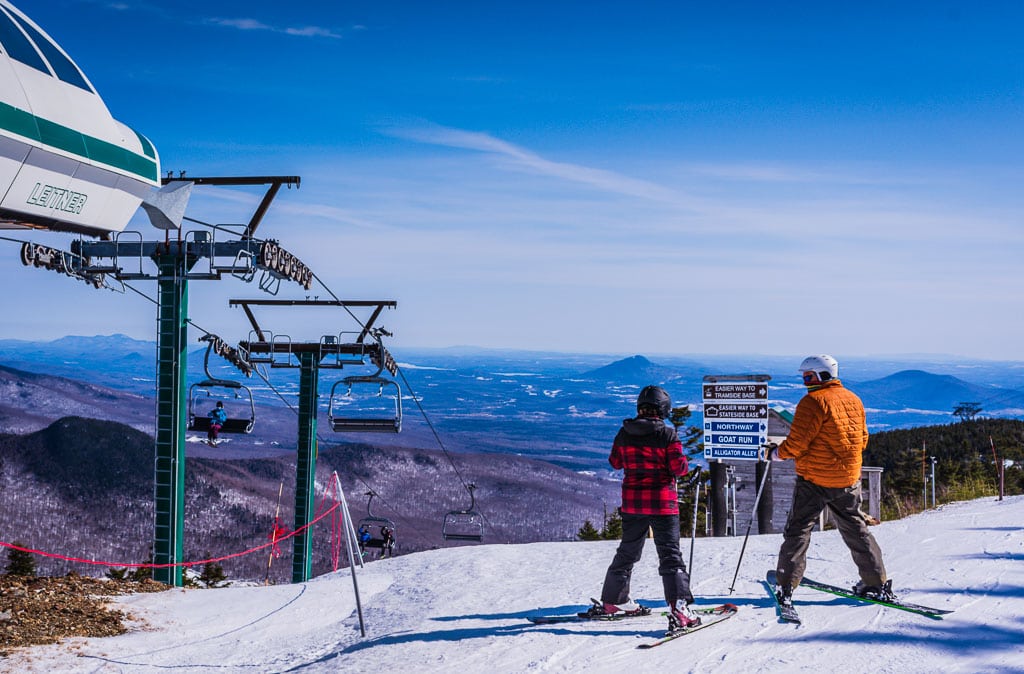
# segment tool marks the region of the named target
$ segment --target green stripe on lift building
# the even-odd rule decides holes
[[[760,456],[760,447],[767,442],[768,420],[768,387],[769,375],[733,375],[719,376],[709,375],[704,377],[702,388],[703,406],[703,430],[704,454],[706,459],[758,460]]]

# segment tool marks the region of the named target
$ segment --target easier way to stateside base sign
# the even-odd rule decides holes
[[[758,460],[761,446],[767,442],[768,418],[768,387],[769,375],[736,375],[714,376],[710,375],[703,378],[703,426],[704,456],[708,459]]]

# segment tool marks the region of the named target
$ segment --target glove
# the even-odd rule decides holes
[[[783,460],[778,455],[778,445],[775,443],[768,443],[762,446],[765,448],[765,461],[779,461]]]

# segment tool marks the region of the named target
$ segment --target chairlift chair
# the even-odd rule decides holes
[[[188,431],[209,432],[210,425],[209,409],[202,406],[206,404],[212,407],[217,401],[238,400],[242,406],[248,406],[249,416],[228,416],[220,430],[223,433],[234,433],[247,434],[252,432],[255,420],[255,408],[251,390],[242,384],[229,380],[209,379],[192,384],[189,390]],[[239,407],[235,405],[230,408],[226,404],[225,411]]]
[[[373,515],[371,508],[372,500],[377,495],[373,490],[365,493],[369,498],[367,504],[367,516],[359,521],[357,529],[358,542],[361,552],[368,548],[381,549],[381,557],[392,556],[396,538],[396,530],[395,523],[389,519]],[[390,538],[385,534],[390,531]],[[369,536],[364,538],[365,534]]]
[[[475,499],[474,492],[476,486],[470,483],[467,487],[471,498],[471,504],[467,509],[448,512],[445,516],[442,528],[442,536],[444,540],[457,541],[481,542],[483,537],[483,516],[475,510]]]
[[[203,338],[208,344],[203,365],[206,379],[192,384],[189,389],[187,427],[188,431],[208,432],[210,428],[209,410],[217,402],[242,401],[240,405],[248,406],[248,416],[239,415],[231,416],[231,411],[238,408],[238,404],[228,408],[225,404],[225,411],[229,415],[219,431],[223,433],[251,433],[255,420],[255,405],[251,389],[236,381],[214,377],[209,370],[209,357],[215,341],[212,335],[207,335]],[[206,403],[210,407],[200,407]]]
[[[396,433],[401,431],[402,414],[401,401],[401,390],[397,383],[393,380],[377,376],[351,376],[336,382],[332,387],[328,407],[328,416],[331,427],[335,432],[373,432]],[[359,403],[360,410],[358,415],[345,415],[341,413],[344,407],[343,402],[357,400],[352,394],[353,387],[377,386],[377,398],[385,398],[384,387],[393,387],[394,406],[381,405],[371,408],[363,398]],[[339,394],[337,389],[341,386],[347,387],[344,394]]]

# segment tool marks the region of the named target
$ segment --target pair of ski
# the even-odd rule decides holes
[[[717,624],[733,616],[739,610],[734,604],[724,604],[719,606],[709,607],[697,607],[691,606],[691,611],[701,616],[701,624],[695,627],[685,628],[668,632],[661,638],[654,641],[639,644],[636,648],[647,649],[664,644],[691,633]],[[646,608],[644,613],[630,614],[619,614],[591,616],[584,611],[573,615],[537,616],[528,617],[529,621],[535,624],[551,624],[577,622],[615,622],[650,616],[651,610]]]
[[[921,615],[932,619],[941,620],[942,616],[953,612],[949,610],[931,608],[895,599],[887,600],[853,594],[852,589],[847,589],[803,578],[799,587],[805,587],[827,593],[861,602],[872,603]],[[770,595],[775,599],[780,619],[786,622],[801,624],[801,618],[792,604],[783,604],[775,592],[776,578],[774,570],[768,570],[765,580]]]

